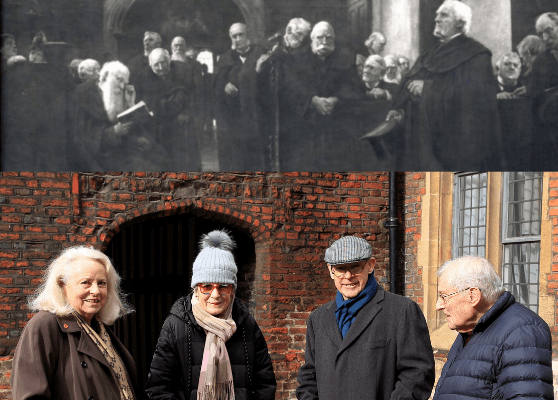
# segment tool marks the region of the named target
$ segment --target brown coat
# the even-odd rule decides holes
[[[28,322],[19,341],[14,356],[11,380],[13,399],[18,400],[35,398],[58,399],[120,400],[120,394],[105,357],[87,334],[83,333],[74,318],[61,318],[49,312],[41,311]],[[138,391],[135,365],[130,354],[110,329],[107,329],[114,347],[119,354],[128,372],[128,379],[134,391],[135,399],[143,398],[143,393]]]

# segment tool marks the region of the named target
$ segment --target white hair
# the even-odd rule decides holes
[[[105,267],[107,275],[107,296],[106,303],[97,314],[103,323],[110,325],[118,318],[133,311],[132,307],[126,302],[120,288],[120,277],[108,257],[101,252],[90,247],[82,246],[76,246],[64,250],[48,267],[42,284],[28,302],[28,307],[33,310],[50,312],[62,317],[71,315],[74,310],[68,302],[63,287],[73,275],[77,273],[75,261],[81,258],[88,258],[97,261]]]
[[[334,40],[335,38],[335,33],[332,26],[326,21],[320,21],[322,22],[318,22],[313,28],[310,35],[313,40],[315,36],[315,32],[320,28],[325,28],[329,30]]]
[[[160,44],[162,41],[162,39],[159,33],[151,31],[147,31],[145,32],[144,33],[144,39],[149,36],[154,36],[156,41]]]
[[[286,28],[286,34],[290,33],[291,32],[293,28],[297,28],[303,32],[305,37],[309,35],[312,28],[311,23],[306,20],[302,18],[294,18],[289,21],[289,22]]]
[[[90,69],[97,69],[98,72],[101,68],[100,65],[97,60],[91,59],[86,59],[82,61],[81,61],[78,66],[78,74],[79,78],[83,80]]]
[[[229,34],[230,36],[230,32],[234,29],[232,28],[241,28],[245,31],[243,32],[247,32],[247,25],[243,23],[235,23],[231,25],[229,29]]]
[[[186,45],[186,41],[183,37],[179,36],[177,36],[172,40],[171,45],[180,40],[181,41],[185,43]]]
[[[380,40],[384,42],[386,42],[385,36],[382,33],[378,32],[373,32],[365,42],[365,45],[366,47],[370,47],[375,41]]]
[[[443,4],[438,8],[437,13],[444,9],[451,9],[453,12],[455,18],[459,21],[463,22],[462,33],[468,33],[471,25],[472,19],[472,11],[470,7],[462,2],[457,0],[445,0]]]
[[[156,48],[150,53],[148,58],[149,60],[149,64],[151,65],[154,59],[158,58],[159,56],[163,55],[166,60],[170,62],[171,58],[170,54],[166,49],[160,48]]]
[[[366,58],[364,65],[366,65],[375,64],[381,68],[381,74],[385,74],[387,67],[386,63],[383,57],[379,55],[375,54]]]
[[[514,52],[506,52],[499,58],[496,64],[499,70],[501,68],[501,64],[505,57],[513,60],[516,60],[521,66],[521,60],[518,54]]]
[[[109,74],[113,74],[119,72],[124,75],[129,79],[130,74],[129,70],[125,65],[118,61],[111,61],[105,63],[100,72],[99,82],[104,83],[107,79]]]
[[[495,271],[492,265],[487,259],[477,256],[464,256],[444,263],[438,270],[437,274],[440,278],[444,273],[447,280],[448,284],[458,290],[463,290],[474,287],[479,288],[484,298],[490,303],[494,303],[505,291],[502,281]]]

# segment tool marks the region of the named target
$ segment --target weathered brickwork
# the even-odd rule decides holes
[[[333,298],[334,286],[322,261],[323,253],[333,240],[347,234],[356,234],[372,242],[377,260],[376,277],[384,286],[389,287],[388,256],[388,236],[383,224],[387,217],[388,193],[388,173],[346,174],[320,173],[268,173],[256,174],[226,173],[181,174],[173,173],[95,174],[67,173],[5,173],[0,176],[0,206],[2,210],[0,225],[0,356],[4,366],[8,364],[22,329],[32,315],[26,308],[26,296],[34,292],[47,265],[63,248],[78,244],[87,244],[103,250],[124,225],[142,218],[186,213],[218,221],[242,229],[255,240],[257,258],[254,285],[255,307],[252,311],[266,335],[278,382],[278,398],[293,398],[296,385],[296,374],[304,358],[306,322],[310,312]],[[6,379],[0,379],[0,389],[9,390]]]
[[[558,294],[558,172],[549,173],[550,178],[549,183],[549,216],[552,222],[552,274],[547,275],[548,283],[548,292],[556,297]],[[553,352],[557,360],[558,358],[558,312],[556,312],[556,325],[552,328],[553,334]],[[556,306],[558,306],[558,299],[556,302]]]

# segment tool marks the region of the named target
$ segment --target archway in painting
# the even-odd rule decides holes
[[[114,328],[116,334],[133,356],[138,371],[140,387],[145,387],[149,368],[161,327],[174,302],[191,291],[190,286],[192,266],[199,249],[199,242],[202,235],[216,229],[228,229],[237,245],[233,253],[239,270],[237,296],[246,303],[250,303],[253,286],[256,258],[254,241],[247,233],[237,228],[215,221],[194,216],[190,214],[181,214],[168,217],[142,219],[123,226],[110,242],[105,252],[112,259],[117,270],[121,276],[123,292],[129,294],[129,301],[136,311],[116,322]]]

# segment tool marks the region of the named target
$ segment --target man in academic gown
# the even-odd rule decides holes
[[[394,118],[400,123],[404,121],[404,135],[400,136],[402,152],[399,156],[399,168],[406,170],[440,169],[449,170],[473,170],[498,169],[502,166],[497,155],[500,141],[500,132],[496,93],[496,84],[491,61],[491,52],[484,46],[466,35],[471,22],[471,9],[464,3],[454,0],[446,0],[437,11],[434,35],[441,41],[438,45],[419,56],[394,103],[394,109],[388,115],[388,119]]]

